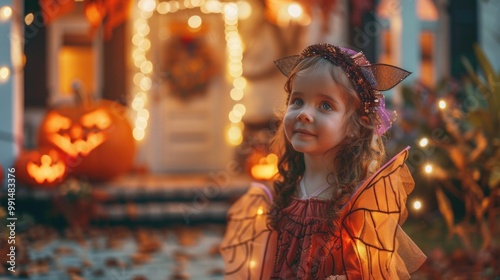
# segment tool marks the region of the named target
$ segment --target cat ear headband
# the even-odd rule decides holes
[[[304,49],[300,55],[295,55],[276,60],[275,63],[278,68],[285,76],[289,77],[293,70],[304,58],[313,57],[321,57],[342,68],[354,87],[360,98],[363,105],[363,110],[366,115],[375,114],[377,121],[377,131],[379,135],[385,133],[390,127],[395,119],[395,112],[391,112],[385,109],[385,101],[384,96],[379,92],[388,90],[397,85],[411,73],[398,67],[386,64],[371,64],[362,52],[356,52],[350,49],[342,48],[329,44],[324,43],[312,45]]]

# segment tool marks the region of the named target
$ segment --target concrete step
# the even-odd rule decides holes
[[[228,207],[247,190],[252,180],[248,177],[242,176],[231,176],[221,173],[195,174],[167,175],[159,174],[127,175],[108,182],[77,184],[77,187],[68,189],[68,185],[63,185],[50,188],[38,188],[18,186],[16,195],[21,209],[32,215],[39,216],[41,209],[56,209],[51,213],[68,214],[63,212],[92,211],[92,221],[96,223],[151,223],[174,222],[184,224],[190,224],[202,222],[224,222]],[[74,189],[84,185],[89,189],[88,193]],[[82,210],[72,210],[83,200]]]

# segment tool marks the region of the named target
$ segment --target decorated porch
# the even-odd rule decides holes
[[[412,147],[407,163],[417,184],[407,202],[409,217],[404,229],[429,258],[412,279],[500,279],[500,163],[498,123],[500,106],[498,48],[498,3],[491,1],[422,0],[414,1],[335,0],[299,1],[279,0],[156,0],[96,1],[50,0],[28,1],[0,0],[0,33],[11,39],[0,42],[0,172],[3,188],[0,197],[0,219],[9,226],[0,228],[0,279],[223,279],[224,267],[218,248],[225,230],[227,209],[256,181],[271,185],[279,162],[270,145],[277,128],[277,113],[284,110],[284,78],[275,67],[274,60],[297,53],[310,43],[327,42],[361,51],[372,61],[398,65],[414,73],[386,95],[388,106],[398,112],[398,119],[385,138],[389,157],[408,145]]]

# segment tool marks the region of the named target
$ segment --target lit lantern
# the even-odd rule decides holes
[[[67,155],[66,164],[72,174],[96,180],[106,180],[129,171],[132,167],[135,155],[135,141],[132,135],[132,128],[125,114],[125,107],[115,102],[101,100],[97,102],[60,107],[48,112],[45,118],[42,122],[38,137],[41,146],[48,146],[56,148]]]
[[[269,180],[276,176],[278,172],[277,164],[278,162],[278,156],[272,153],[260,158],[258,163],[253,165],[250,170],[251,174],[254,179],[261,180]]]
[[[48,148],[41,148],[41,149],[30,151],[25,151],[21,152],[15,164],[16,176],[20,181],[33,186],[53,187],[63,182],[66,176],[66,166],[62,157],[57,150]]]

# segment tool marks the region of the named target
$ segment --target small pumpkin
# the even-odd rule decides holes
[[[92,180],[107,180],[129,171],[132,167],[135,155],[135,141],[132,134],[132,128],[126,116],[126,108],[119,103],[106,100],[80,102],[75,105],[62,106],[49,111],[42,122],[39,131],[38,139],[40,145],[56,148],[67,155],[66,162],[69,173],[76,176],[85,177]]]
[[[36,150],[25,150],[20,153],[15,163],[16,176],[18,180],[29,185],[34,186],[52,187],[64,182],[66,175],[66,166],[62,155],[57,150],[49,148],[41,148]]]

